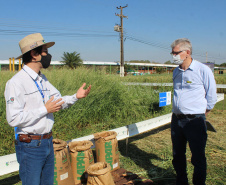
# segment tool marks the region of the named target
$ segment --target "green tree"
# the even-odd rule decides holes
[[[222,67],[226,67],[226,63],[223,63],[219,65]]]
[[[170,60],[169,60],[164,63],[165,64],[172,64]]]
[[[80,57],[80,53],[77,53],[75,50],[73,53],[65,52],[63,53],[63,57],[60,57],[64,60],[60,62],[63,63],[72,69],[76,69],[75,68],[82,65],[83,63],[82,59]]]
[[[126,63],[150,63],[150,61],[148,60],[129,60],[131,61],[126,61]]]
[[[161,67],[157,67],[156,70],[156,72],[160,74],[166,71],[165,70],[165,69]]]

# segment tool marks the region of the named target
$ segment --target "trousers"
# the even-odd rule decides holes
[[[53,148],[52,137],[48,139],[34,140],[33,140],[29,143],[19,141],[19,139],[15,140],[15,145],[17,160],[19,164],[19,175],[22,182],[22,185],[53,185],[54,169],[54,152]]]
[[[207,138],[207,129],[205,121],[205,114],[198,114],[193,118],[189,118],[187,117],[182,119],[178,119],[176,115],[173,113],[171,124],[171,136],[173,148],[173,160],[172,162],[177,175],[176,185],[188,185],[187,171],[186,154],[186,146],[188,142],[192,154],[191,161],[194,167],[193,178],[193,185],[205,185],[206,175],[206,170],[207,166],[205,154],[205,150]]]

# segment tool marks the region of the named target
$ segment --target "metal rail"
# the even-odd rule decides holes
[[[173,83],[141,83],[131,82],[127,82],[123,84],[128,85],[134,85],[149,86],[173,86]],[[226,88],[226,84],[216,84],[216,87],[219,88]]]

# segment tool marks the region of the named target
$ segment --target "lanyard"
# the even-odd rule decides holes
[[[35,83],[42,97],[43,101],[44,104],[45,102],[44,95],[36,80],[35,81],[32,77],[32,79]],[[23,70],[27,73],[24,69]],[[30,75],[29,74],[29,76],[30,76]],[[40,83],[41,83],[41,82],[40,81]]]
[[[33,78],[33,80],[35,83],[42,97],[43,101],[43,103],[45,103],[44,96],[43,92],[42,91],[37,82],[37,80],[36,82]]]

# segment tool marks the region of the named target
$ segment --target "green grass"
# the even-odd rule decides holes
[[[129,137],[128,150],[128,156],[126,156],[126,140],[119,141],[119,149],[121,153],[120,162],[121,160],[121,166],[128,170],[141,175],[154,181],[156,185],[171,185],[175,184],[175,172],[172,165],[172,147],[170,133],[170,124],[161,128],[153,130],[149,132],[130,138]],[[208,164],[207,171],[207,178],[206,185],[221,185],[225,184],[226,176],[226,146],[225,142],[226,138],[225,131],[226,133],[226,112],[225,108],[226,104],[226,99],[216,104],[215,108],[211,111],[207,118],[214,126],[218,133],[210,132],[208,130],[208,137],[206,150],[207,164]],[[189,183],[192,184],[193,167],[191,163],[191,155],[189,147],[187,147],[187,158],[188,168],[187,166],[188,173]]]
[[[87,98],[80,100],[70,108],[54,114],[55,118],[55,123],[53,128],[54,138],[58,138],[66,141],[72,139],[91,134],[97,132],[111,129],[141,121],[165,114],[171,112],[171,106],[158,108],[158,92],[172,91],[172,87],[156,87],[134,86],[125,86],[122,82],[129,82],[170,83],[172,78],[172,74],[157,74],[145,76],[128,76],[121,78],[117,75],[107,75],[103,72],[99,71],[87,70],[83,68],[75,70],[60,69],[54,70],[43,70],[43,72],[54,86],[60,91],[62,95],[70,95],[76,92],[83,82],[93,85],[91,92]],[[167,126],[129,139],[128,151],[129,149],[128,157],[125,152],[126,141],[119,141],[120,156],[121,166],[140,175],[151,179],[157,184],[171,184],[175,183],[175,174],[171,162],[172,158],[171,149],[170,128]],[[225,167],[226,162],[225,155],[225,115],[225,105],[220,101],[209,115],[208,119],[217,129],[219,133],[209,133],[209,137],[207,145],[207,159],[209,164],[208,168],[207,185],[214,184],[223,184],[225,179]],[[6,120],[4,93],[5,83],[15,74],[1,70],[0,75],[0,137],[1,141],[0,148],[0,156],[15,152],[13,143],[14,137],[13,128],[9,127]],[[0,177],[0,184],[21,184],[19,181],[18,172]],[[188,162],[188,174],[190,180],[192,175],[192,165]],[[188,161],[190,160],[190,154],[188,149]],[[218,82],[218,75],[215,80]]]
[[[107,130],[134,123],[148,119],[168,113],[171,111],[171,106],[163,107],[159,108],[158,104],[159,100],[159,92],[171,91],[173,87],[156,87],[134,86],[127,86],[122,83],[122,79],[117,75],[107,75],[102,71],[88,70],[84,68],[80,68],[76,70],[61,69],[53,70],[43,70],[43,72],[51,83],[60,91],[62,95],[73,95],[81,85],[85,82],[92,85],[91,91],[88,97],[79,101],[74,105],[68,109],[66,109],[54,114],[55,122],[53,129],[54,137],[59,139],[68,140],[104,130]],[[3,71],[1,72],[0,97],[0,138],[3,142],[0,143],[0,156],[15,152],[13,143],[14,137],[13,128],[9,127],[6,120],[4,92],[5,84],[14,73]]]
[[[172,77],[172,73],[164,73],[160,74],[156,73],[158,74],[145,75],[135,76],[135,77],[131,75],[129,75],[122,79],[123,80],[129,82],[137,82],[146,83],[144,82],[149,83],[171,83],[173,82]]]

